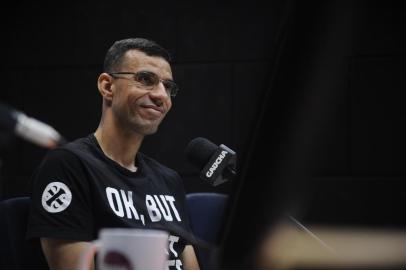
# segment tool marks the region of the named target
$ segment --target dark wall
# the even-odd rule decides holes
[[[205,137],[217,144],[223,143],[238,152],[248,139],[261,95],[267,87],[273,48],[284,7],[277,2],[271,8],[265,9],[259,6],[233,5],[207,3],[176,5],[163,1],[152,4],[136,1],[127,1],[119,3],[95,2],[75,2],[50,4],[19,1],[2,10],[1,23],[3,30],[1,48],[3,55],[1,67],[3,82],[0,100],[52,126],[70,141],[88,134],[97,129],[101,108],[101,100],[96,87],[96,80],[101,71],[104,54],[116,39],[138,36],[153,39],[172,52],[174,60],[174,76],[181,86],[181,91],[174,101],[174,105],[157,134],[146,139],[141,150],[179,171],[184,176],[188,192],[210,190],[228,193],[229,183],[214,189],[198,179],[196,169],[188,163],[183,152],[188,142],[195,137]],[[27,194],[29,177],[47,151],[2,131],[1,138],[1,157],[3,162],[1,169],[1,196],[6,197]]]

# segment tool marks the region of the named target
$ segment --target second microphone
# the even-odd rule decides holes
[[[188,159],[201,170],[200,174],[200,178],[208,182],[210,185],[215,186],[219,185],[231,179],[235,176],[236,159],[237,159],[235,152],[226,146],[222,144],[218,146],[205,138],[199,137],[192,140],[188,145],[185,152]]]

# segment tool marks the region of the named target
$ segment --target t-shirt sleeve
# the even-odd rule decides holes
[[[40,237],[57,238],[70,240],[87,241],[94,239],[93,230],[93,222],[91,197],[89,182],[87,178],[85,169],[79,158],[69,151],[62,149],[57,149],[49,152],[34,173],[32,178],[31,189],[31,206],[27,232],[27,238],[35,238]]]

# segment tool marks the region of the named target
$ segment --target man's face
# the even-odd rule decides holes
[[[112,107],[113,112],[120,124],[125,130],[134,131],[142,135],[148,135],[156,132],[159,125],[172,105],[171,98],[166,91],[164,86],[161,81],[158,85],[151,88],[147,88],[140,83],[135,81],[133,76],[127,74],[123,75],[121,74],[112,79],[112,89],[113,94]],[[141,71],[145,71],[155,73],[162,80],[172,80],[172,74],[170,64],[163,58],[159,57],[149,56],[144,53],[137,50],[129,50],[124,56],[120,69],[115,72],[131,72],[135,73]]]

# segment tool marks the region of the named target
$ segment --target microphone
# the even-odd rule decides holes
[[[0,128],[5,130],[10,131],[26,140],[45,148],[53,148],[57,146],[65,143],[66,141],[55,129],[48,125],[33,118],[29,117],[24,113],[14,109],[7,105],[0,103]]]
[[[218,146],[205,138],[199,137],[194,139],[187,145],[185,153],[190,162],[196,166],[201,170],[199,177],[208,182],[210,185],[215,186],[219,185],[229,180],[233,179],[236,174],[236,162],[237,158],[235,152],[226,146],[222,144]]]

